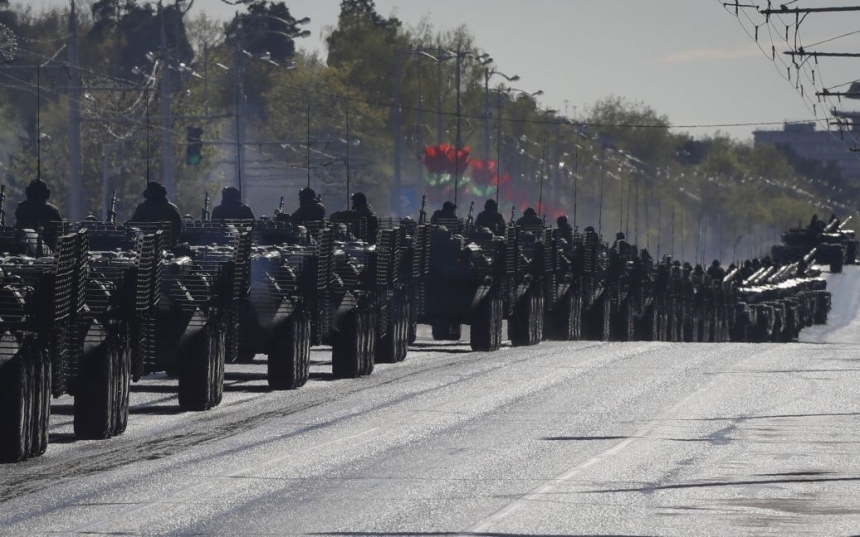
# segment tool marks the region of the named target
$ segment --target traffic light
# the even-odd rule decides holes
[[[187,126],[186,162],[189,165],[196,165],[200,163],[202,159],[202,147],[203,145],[201,139],[203,132],[203,128],[196,126]]]

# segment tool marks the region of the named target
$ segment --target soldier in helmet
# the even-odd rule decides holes
[[[543,222],[536,212],[534,208],[528,207],[524,212],[523,216],[516,221],[516,225],[519,227],[535,227],[542,226]]]
[[[812,218],[811,218],[809,226],[809,230],[816,233],[820,233],[824,230],[825,226],[824,222],[819,219],[817,214],[813,214]]]
[[[479,213],[474,222],[476,227],[481,228],[487,228],[492,231],[495,235],[503,235],[505,228],[505,221],[503,216],[499,213],[497,203],[492,199],[488,199],[485,203],[484,210]]]
[[[726,274],[725,270],[721,266],[719,261],[715,259],[710,266],[707,271],[708,276],[715,280],[721,281],[725,278]]]
[[[252,220],[256,217],[250,207],[241,202],[241,196],[239,190],[231,185],[222,189],[222,199],[221,204],[217,206],[212,210],[211,217],[212,220]]]
[[[299,191],[300,208],[292,214],[292,219],[295,223],[300,224],[311,221],[320,221],[324,219],[326,215],[326,210],[313,188],[307,187]]]
[[[624,258],[627,258],[631,256],[631,248],[629,244],[626,240],[625,234],[622,232],[618,232],[616,235],[616,239],[612,246],[612,250],[616,251],[620,255]]]
[[[375,243],[378,229],[378,218],[372,207],[368,202],[365,194],[361,192],[357,192],[351,196],[352,204],[352,214],[356,227],[358,227],[361,219],[365,219],[367,232],[367,241],[370,243]]]
[[[50,197],[51,191],[45,182],[39,179],[36,179],[29,183],[25,190],[26,199],[18,204],[15,212],[16,226],[20,228],[30,228],[35,229],[39,227],[43,227],[45,223],[62,221],[61,214],[57,207],[47,201]]]
[[[431,224],[437,224],[441,220],[449,220],[457,218],[456,211],[457,205],[450,201],[447,201],[443,203],[442,209],[434,211],[433,215],[431,217]]]
[[[561,215],[556,219],[557,226],[559,231],[565,234],[573,234],[573,228],[569,222],[569,218],[565,215]]]
[[[168,200],[166,188],[160,183],[156,181],[150,181],[143,193],[145,200],[137,206],[130,221],[135,222],[170,222],[172,235],[170,240],[174,243],[177,242],[183,227],[182,216],[177,206]]]

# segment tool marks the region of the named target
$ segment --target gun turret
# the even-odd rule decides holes
[[[110,223],[116,223],[117,214],[116,209],[117,195],[116,190],[113,189],[112,196],[107,214],[107,221]]]
[[[210,197],[208,192],[206,192],[201,217],[201,221],[208,221],[211,219],[210,204]]]
[[[422,195],[422,199],[421,206],[419,213],[419,224],[423,224],[426,223],[426,195]]]

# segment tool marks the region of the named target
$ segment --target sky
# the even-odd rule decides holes
[[[770,60],[771,42],[766,26],[760,27],[759,44],[750,36],[755,34],[751,20],[725,10],[721,0],[432,0],[376,0],[377,10],[384,15],[394,14],[409,27],[426,19],[438,30],[449,30],[465,23],[475,36],[475,43],[494,57],[496,68],[509,76],[520,75],[517,87],[530,92],[544,90],[540,105],[560,111],[575,119],[582,116],[586,108],[607,95],[615,95],[644,103],[668,117],[677,130],[697,136],[712,135],[719,131],[746,140],[756,128],[779,129],[782,121],[813,120],[810,91],[805,91],[806,100],[795,88],[795,76],[788,82],[785,67]],[[340,0],[285,0],[295,18],[310,17],[311,36],[301,41],[299,47],[326,53],[321,31],[337,22]],[[807,45],[859,30],[859,13],[812,14],[802,22],[800,36]],[[815,69],[816,82],[828,88],[860,78],[856,73],[860,59],[836,60],[821,58],[818,65],[808,64],[806,77]],[[229,18],[238,9],[219,0],[195,0],[193,11],[204,11],[212,17]],[[807,50],[860,52],[860,32]],[[793,26],[794,16],[784,16],[770,27],[778,53],[786,49],[783,23]],[[849,6],[858,2],[847,0],[800,0],[791,7]],[[68,0],[29,0],[37,7],[68,6]],[[726,127],[721,124],[758,123],[772,125]],[[844,110],[860,107],[843,100]],[[750,19],[760,22],[751,10]]]

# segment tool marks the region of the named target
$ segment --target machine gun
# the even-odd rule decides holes
[[[207,191],[205,195],[204,203],[201,215],[201,221],[205,222],[211,220],[210,201],[210,197]]]
[[[471,227],[473,223],[473,219],[474,201],[471,201],[466,221],[467,227]]]
[[[117,216],[116,208],[116,204],[117,200],[116,190],[113,190],[112,196],[107,215],[107,221],[115,225]]]
[[[511,223],[515,222],[515,206],[512,206],[511,211],[511,216],[510,221]]]
[[[420,209],[419,214],[419,224],[423,224],[426,223],[426,215],[427,217],[426,210],[426,194],[422,196],[422,200]]]

